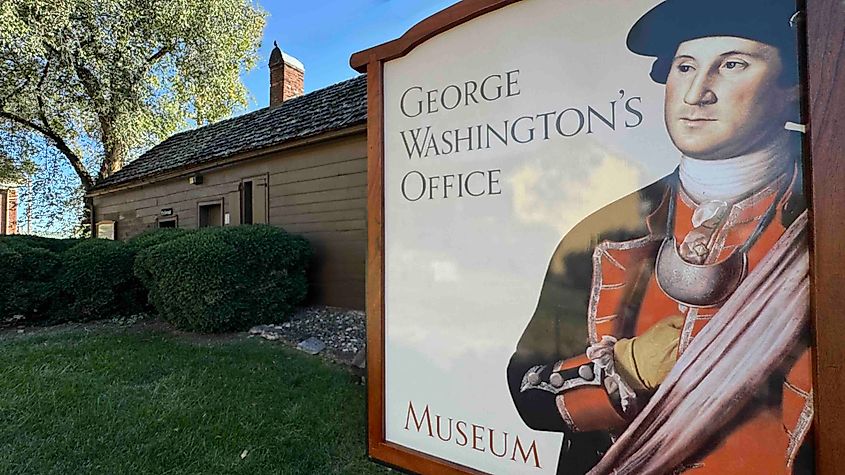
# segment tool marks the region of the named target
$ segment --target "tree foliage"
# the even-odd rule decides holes
[[[35,172],[36,168],[33,160],[33,156],[36,152],[31,142],[22,139],[19,135],[12,133],[19,128],[14,124],[0,123],[0,137],[3,141],[3,145],[0,148],[0,185],[5,184],[19,184],[23,182],[28,175]]]
[[[247,0],[0,0],[0,168],[3,156],[15,156],[8,143],[47,144],[69,161],[87,191],[97,180],[111,175],[141,150],[194,123],[200,125],[227,117],[236,106],[246,106],[247,91],[240,81],[241,72],[254,67],[266,13]]]

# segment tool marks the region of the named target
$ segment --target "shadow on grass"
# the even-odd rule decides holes
[[[153,329],[103,327],[44,329],[30,335],[4,335],[0,340],[0,472],[70,474],[209,473],[362,474],[387,472],[366,459],[365,390],[347,370],[264,340],[236,338],[201,346],[185,338]]]

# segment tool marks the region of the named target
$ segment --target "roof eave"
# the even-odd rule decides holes
[[[332,140],[347,137],[362,132],[366,132],[367,126],[365,121],[343,128],[293,140],[289,140],[269,147],[256,149],[202,163],[192,164],[160,173],[145,176],[127,181],[104,186],[100,188],[96,187],[86,193],[85,197],[94,197],[128,189],[144,186],[179,177],[188,174],[211,170],[219,167],[232,165],[239,162],[261,157],[270,154],[285,151]]]

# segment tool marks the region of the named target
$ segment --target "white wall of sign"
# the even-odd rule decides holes
[[[525,426],[510,400],[505,371],[512,352],[535,307],[549,259],[562,236],[588,214],[670,173],[678,162],[678,152],[671,144],[662,121],[663,88],[648,77],[653,59],[633,55],[624,44],[629,27],[657,1],[645,0],[618,2],[587,0],[525,0],[480,17],[427,41],[404,57],[385,64],[385,356],[386,440],[481,470],[498,473],[555,473],[562,435],[536,432]],[[442,439],[408,423],[411,403],[419,422],[426,407],[432,424],[440,417]],[[541,467],[511,457],[517,435],[526,449],[534,441]],[[498,452],[504,451],[502,433],[509,433],[507,456],[490,453],[490,429]],[[508,141],[489,135],[488,124]],[[590,107],[614,126],[589,113]],[[446,437],[450,417],[453,421],[451,438]]]

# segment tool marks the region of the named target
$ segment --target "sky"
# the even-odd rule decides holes
[[[268,13],[257,67],[244,75],[243,80],[250,92],[248,111],[266,107],[269,103],[269,71],[267,65],[275,40],[282,50],[300,60],[305,65],[305,93],[310,92],[359,75],[349,65],[349,58],[354,53],[383,43],[399,37],[418,22],[457,2],[453,0],[257,0],[258,5]]]

